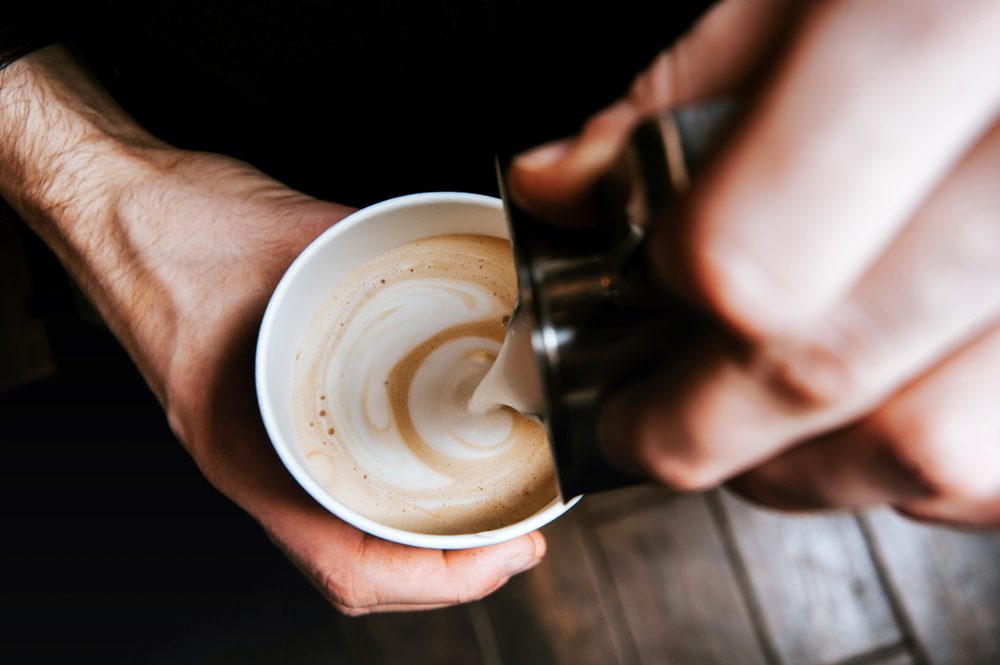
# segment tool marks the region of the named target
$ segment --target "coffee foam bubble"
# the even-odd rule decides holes
[[[296,363],[294,392],[297,436],[314,475],[334,497],[357,512],[383,524],[417,532],[440,534],[470,533],[509,525],[537,512],[557,497],[553,466],[542,426],[507,407],[479,415],[468,412],[469,398],[497,356],[505,334],[504,321],[513,308],[516,286],[510,247],[504,239],[472,235],[448,235],[422,240],[393,249],[358,269],[334,289],[311,323]]]

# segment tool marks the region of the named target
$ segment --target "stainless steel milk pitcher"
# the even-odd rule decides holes
[[[659,288],[649,270],[644,245],[654,225],[667,223],[678,197],[688,189],[693,172],[736,113],[736,105],[728,100],[676,109],[642,123],[634,132],[621,158],[594,189],[594,204],[605,223],[572,228],[553,226],[528,214],[508,195],[505,177],[507,163],[498,163],[499,179],[506,206],[518,277],[519,299],[515,317],[528,319],[541,399],[534,410],[546,428],[555,458],[560,488],[564,498],[638,482],[609,466],[600,451],[596,421],[603,401],[618,387],[662,368],[706,329],[703,317]]]

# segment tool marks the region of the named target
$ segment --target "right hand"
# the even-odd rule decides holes
[[[41,124],[38,135],[27,132],[11,138],[0,159],[16,164],[18,142],[88,155],[66,179],[67,171],[42,175],[43,189],[4,184],[4,193],[57,252],[133,359],[164,407],[171,427],[209,481],[259,522],[269,536],[339,610],[348,614],[432,608],[478,599],[502,586],[510,577],[537,564],[545,554],[545,540],[538,532],[492,547],[451,551],[413,548],[374,538],[343,522],[314,502],[283,468],[268,441],[258,413],[253,384],[253,350],[257,329],[270,295],[287,266],[309,242],[352,210],[293,191],[244,163],[219,155],[179,151],[156,141],[133,126],[129,141],[107,140],[96,147],[87,143],[92,127],[65,138]],[[20,94],[42,86],[31,102],[66,98],[66,90],[51,95],[43,86],[60,86],[59,76],[71,76],[67,85],[79,87],[89,80],[60,49],[47,49],[16,63]],[[80,119],[68,108],[62,121],[86,123],[90,117],[128,119],[118,108],[101,108]],[[41,191],[66,204],[58,207],[33,198]],[[111,104],[95,94],[92,103]],[[0,129],[5,107],[0,98]],[[48,139],[63,139],[52,147]]]
[[[553,221],[573,219],[587,205],[590,188],[611,164],[640,117],[687,103],[735,93],[747,99],[746,111],[669,218],[651,234],[649,259],[662,286],[704,310],[718,325],[692,348],[678,349],[658,374],[613,396],[601,417],[602,435],[609,456],[676,489],[697,490],[735,479],[738,488],[762,502],[788,510],[889,504],[921,519],[1000,526],[1000,193],[995,183],[1000,163],[1000,4],[988,1],[911,0],[792,2],[788,0],[724,0],[638,79],[630,94],[590,120],[577,138],[535,150],[512,164],[511,191],[526,207]]]

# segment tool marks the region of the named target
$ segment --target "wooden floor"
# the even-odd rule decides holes
[[[1000,663],[1000,534],[967,533],[919,525],[883,510],[857,515],[791,517],[755,508],[725,492],[679,497],[651,488],[638,488],[589,499],[545,530],[551,547],[547,561],[482,602],[427,614],[373,616],[357,620],[337,619],[350,646],[343,662],[365,663],[558,664],[733,664],[872,665]]]

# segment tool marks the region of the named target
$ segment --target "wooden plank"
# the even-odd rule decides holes
[[[401,662],[410,665],[493,665],[485,663],[478,642],[476,630],[466,606],[458,606],[425,612],[382,614],[346,620],[345,628],[355,653],[355,662],[371,665],[396,665]]]
[[[581,507],[589,513],[591,522],[598,523],[619,518],[631,512],[635,512],[672,499],[676,494],[670,492],[661,486],[649,483],[624,488],[585,496],[581,501]]]
[[[865,661],[865,665],[913,665],[914,661],[908,652],[902,651],[888,657],[871,661]]]
[[[829,665],[915,665],[915,660],[904,645],[898,644],[884,647],[835,663]]]
[[[742,595],[721,537],[704,498],[691,494],[600,526],[598,534],[627,622],[643,663],[658,664],[708,663],[755,665],[767,662],[747,605]]]
[[[729,493],[720,493],[720,500],[772,644],[782,662],[809,665],[837,662],[901,640],[901,635],[861,530],[853,515],[788,515],[755,507]]]
[[[877,510],[865,516],[871,538],[891,587],[912,630],[919,649],[930,663],[937,665],[976,663],[1000,663],[1000,535],[995,532],[962,531],[924,525],[905,519],[887,510]]]
[[[607,607],[606,601],[614,602],[613,589],[609,589],[610,580],[602,580],[600,566],[596,566],[585,531],[584,512],[578,506],[543,530],[549,543],[545,561],[533,570],[512,580],[502,589],[485,601],[499,649],[504,663],[544,663],[548,665],[609,665],[634,662],[634,647],[614,607]]]

